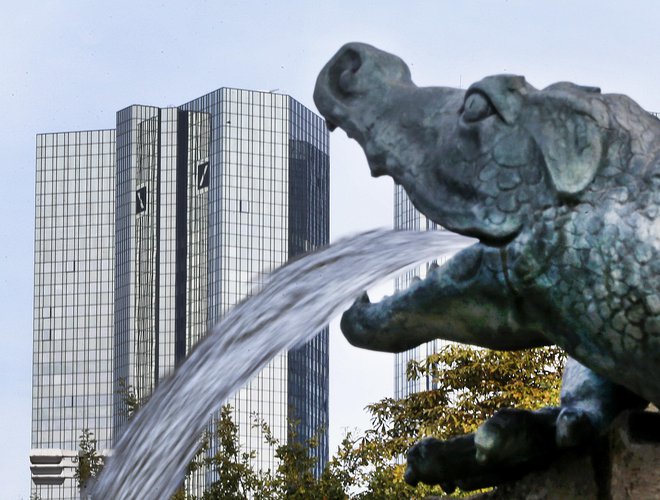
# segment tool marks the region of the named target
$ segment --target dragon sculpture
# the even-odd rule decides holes
[[[321,70],[313,96],[330,129],[340,127],[363,147],[373,176],[389,175],[404,188],[417,209],[447,229],[480,240],[423,279],[375,304],[365,294],[342,317],[341,328],[351,344],[373,350],[400,352],[437,338],[502,350],[515,350],[556,343],[570,355],[564,373],[560,407],[533,411],[509,409],[498,412],[474,434],[443,442],[429,437],[410,449],[405,480],[468,489],[489,485],[533,467],[558,450],[583,444],[604,432],[619,412],[660,402],[660,121],[626,96],[600,93],[600,89],[563,82],[538,90],[520,76],[495,74],[473,84],[466,90],[443,87],[418,87],[412,82],[409,69],[400,58],[364,44],[346,44]]]

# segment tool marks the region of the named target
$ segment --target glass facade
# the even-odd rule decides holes
[[[289,205],[288,210],[289,230],[288,239],[289,259],[328,244],[329,230],[329,180],[328,137],[325,125],[317,116],[289,97],[290,115],[289,161]],[[328,427],[329,333],[327,327],[303,347],[288,352],[287,403],[290,417],[299,423],[297,430],[299,438],[304,440],[317,436],[319,444],[316,454],[318,459],[316,473],[320,476],[328,457]]]
[[[117,209],[115,332],[115,381],[116,387],[114,419],[115,435],[120,432],[129,415],[122,387],[130,386],[138,400],[144,403],[162,377],[167,376],[205,332],[207,321],[207,284],[208,184],[203,181],[208,172],[210,135],[208,115],[169,108],[163,109],[145,106],[132,106],[117,113]]]
[[[43,412],[53,404],[34,400],[33,449],[65,448],[74,454],[81,429],[93,429],[102,447],[108,448],[127,422],[126,396],[116,392],[130,385],[140,401],[148,397],[160,379],[182,361],[193,346],[228,309],[260,287],[260,277],[295,256],[329,243],[329,179],[328,134],[322,119],[286,95],[235,89],[219,89],[175,109],[134,105],[118,112],[116,131],[51,134],[37,137],[37,249],[35,255],[35,398],[44,392],[37,380],[37,366],[46,378],[54,369],[54,356],[45,357],[45,314],[86,326],[77,309],[54,310],[55,290],[43,286],[42,274],[53,280],[67,280],[64,256],[47,253],[60,237],[59,228],[75,243],[66,243],[64,250],[81,247],[80,219],[56,219],[45,209],[46,195],[60,193],[73,204],[104,215],[110,240],[99,238],[101,229],[94,226],[94,252],[87,251],[86,258],[100,267],[104,261],[106,290],[97,292],[104,305],[104,343],[97,341],[95,359],[103,359],[104,387],[104,419],[102,425],[85,417],[71,422],[66,441],[58,435],[46,442],[43,429],[59,423],[60,414]],[[293,352],[280,354],[232,400],[243,446],[258,453],[258,468],[275,468],[274,451],[266,446],[260,428],[253,428],[254,412],[266,421],[277,439],[287,440],[287,415],[299,421],[298,435],[302,440],[321,431],[319,472],[327,460],[328,390],[328,332],[325,328],[312,342]],[[60,175],[69,182],[68,169],[76,169],[93,149],[58,149],[61,135],[80,142],[93,135],[106,141],[94,168],[103,160],[103,202],[110,200],[113,206],[96,205],[101,195],[92,198],[88,184],[57,184]],[[57,491],[34,487],[45,498],[78,498],[69,478]],[[62,344],[61,351],[89,353],[90,346],[67,332],[68,344]],[[88,373],[62,382],[58,394],[69,394]],[[99,412],[96,399],[73,400],[73,415],[84,404]],[[88,310],[96,322],[101,322],[100,305]],[[208,478],[199,477],[190,487],[198,492]],[[73,292],[67,288],[61,294],[78,293],[88,305],[87,289]],[[65,172],[42,177],[41,172]],[[52,259],[50,267],[44,267],[43,259]],[[85,277],[92,282],[100,273]]]
[[[31,464],[34,491],[42,498],[65,499],[77,497],[73,469],[80,433],[85,428],[93,429],[100,451],[111,447],[112,433],[114,291],[115,205],[115,132],[110,130],[37,135],[36,170],[33,369]]]
[[[434,340],[404,352],[395,354],[394,379],[394,395],[397,399],[406,397],[416,392],[433,389],[433,381],[428,377],[424,379],[408,380],[406,374],[408,362],[412,360],[420,361],[447,345],[447,341],[441,340]],[[394,229],[419,231],[430,230],[444,230],[443,228],[416,210],[402,186],[395,184],[394,199]],[[405,288],[417,277],[424,278],[432,265],[441,265],[448,259],[442,258],[426,264],[420,268],[411,270],[396,279],[395,286],[397,290]]]
[[[209,113],[211,121],[209,227],[209,325],[213,324],[230,308],[259,288],[262,274],[282,265],[290,258],[328,243],[329,231],[329,175],[328,134],[322,119],[286,95],[235,89],[221,89],[183,105],[182,109]],[[256,466],[267,470],[275,464],[274,450],[266,444],[261,429],[253,426],[255,413],[269,424],[274,437],[284,442],[287,438],[287,416],[291,415],[300,421],[299,438],[310,437],[318,431],[322,432],[319,467],[324,466],[328,453],[327,434],[328,416],[328,334],[326,329],[307,345],[294,352],[280,354],[231,401],[242,442],[258,455]]]

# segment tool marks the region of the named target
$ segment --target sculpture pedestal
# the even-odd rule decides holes
[[[609,434],[588,450],[567,452],[545,470],[532,473],[517,481],[502,485],[492,492],[471,496],[470,500],[549,500],[553,499],[598,500],[650,499],[660,498],[660,412],[627,412],[620,416],[615,422]]]

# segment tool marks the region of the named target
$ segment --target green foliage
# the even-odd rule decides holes
[[[342,484],[327,471],[319,479],[314,476],[317,460],[313,453],[319,446],[318,436],[303,441],[299,439],[298,431],[299,423],[295,421],[288,421],[288,442],[282,443],[274,436],[267,422],[255,415],[253,425],[261,430],[265,443],[273,449],[278,462],[277,470],[269,471],[255,470],[253,464],[256,457],[255,453],[242,451],[238,433],[238,426],[233,422],[231,406],[227,405],[222,408],[213,430],[213,434],[205,436],[198,454],[189,467],[189,477],[202,468],[215,472],[219,479],[208,487],[200,500],[240,499],[251,498],[258,500],[326,498],[345,498]],[[186,497],[181,490],[175,498],[193,500],[193,496]]]
[[[91,479],[97,476],[103,466],[103,457],[97,452],[97,441],[94,437],[94,433],[85,427],[79,437],[79,451],[76,469],[74,476],[78,483],[79,490],[83,491]]]
[[[372,428],[357,436],[348,433],[320,477],[315,476],[316,459],[313,452],[320,446],[318,436],[303,440],[299,439],[298,422],[288,421],[288,442],[282,443],[276,438],[266,422],[255,415],[252,426],[259,428],[266,444],[273,449],[279,463],[275,470],[262,471],[255,468],[256,453],[246,451],[241,447],[238,427],[232,418],[232,407],[227,405],[222,408],[211,433],[203,437],[198,454],[188,467],[188,480],[202,471],[212,471],[219,477],[200,498],[186,494],[183,487],[172,500],[234,500],[250,498],[257,500],[291,499],[360,500],[383,499],[422,499],[432,495],[443,495],[441,488],[419,485],[413,489],[403,479],[405,468],[402,458],[410,446],[423,437],[430,436],[442,439],[471,432],[500,408],[515,407],[534,409],[558,404],[564,356],[558,348],[545,348],[514,352],[498,352],[451,345],[422,361],[409,363],[407,374],[410,380],[420,379],[429,381],[432,389],[398,400],[386,398],[367,407],[372,419]],[[80,484],[97,473],[102,465],[92,433],[86,430],[81,434],[79,472],[75,473]],[[130,386],[120,385],[130,415],[141,405]]]
[[[126,382],[125,378],[119,378],[118,383],[118,388],[115,392],[120,396],[124,407],[124,412],[123,416],[127,417],[129,421],[137,410],[147,402],[145,401],[140,401],[136,394],[134,387]]]
[[[252,462],[255,458],[255,452],[245,452],[241,450],[238,427],[231,417],[232,411],[231,406],[227,405],[220,410],[220,416],[216,419],[213,433],[205,436],[197,456],[189,466],[189,475],[202,468],[216,472],[220,479],[211,484],[202,497],[203,500],[222,499],[230,500],[247,498],[252,493],[260,489],[262,480],[252,466]]]
[[[558,405],[564,354],[556,347],[540,348],[521,351],[498,351],[469,348],[457,345],[452,345],[420,362],[410,361],[407,371],[408,379],[429,378],[435,389],[414,394],[402,400],[385,399],[368,407],[372,417],[374,436],[384,436],[395,445],[408,446],[404,439],[409,436],[416,440],[424,436],[432,436],[443,439],[474,431],[484,421],[501,408],[512,407],[535,409],[546,406]]]
[[[97,441],[94,437],[94,433],[86,427],[81,432],[79,439],[79,447],[77,464],[74,475],[81,493],[85,496],[85,490],[102,469],[104,463],[103,458],[98,452],[97,447]],[[121,396],[126,409],[126,416],[129,420],[141,405],[132,386],[126,384],[125,380],[121,379],[118,381],[119,388],[116,392]]]
[[[432,494],[442,494],[441,490],[423,485],[412,488],[403,481],[405,466],[400,459],[415,442],[427,436],[445,439],[475,431],[480,424],[501,408],[514,407],[533,409],[558,404],[564,355],[558,348],[546,348],[512,352],[499,352],[452,345],[422,361],[409,363],[407,374],[410,380],[421,378],[430,380],[433,389],[413,394],[403,399],[386,398],[367,407],[372,419],[372,428],[355,440],[348,434],[330,465],[343,471],[344,484],[350,485],[355,499],[390,498],[423,498]]]
[[[299,422],[292,420],[288,420],[288,438],[286,443],[282,443],[274,437],[268,424],[265,421],[255,418],[255,426],[260,427],[266,442],[275,449],[275,456],[278,460],[278,466],[271,480],[272,492],[290,498],[313,498],[318,486],[313,470],[316,465],[316,460],[311,451],[317,449],[319,444],[317,436],[304,442],[299,440],[298,430]]]
[[[324,473],[341,487],[331,491],[327,490],[328,495],[324,498],[335,499],[350,498],[360,500],[383,499],[422,499],[433,494],[442,494],[441,488],[422,485],[414,488],[406,484],[403,478],[405,467],[400,460],[400,454],[392,452],[393,448],[387,443],[372,436],[373,428],[365,434],[356,438],[350,432],[345,436],[339,448],[330,461]]]

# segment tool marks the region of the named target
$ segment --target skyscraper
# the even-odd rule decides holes
[[[111,130],[47,134],[37,136],[34,303],[32,424],[31,453],[33,489],[44,498],[74,498],[76,488],[73,478],[79,435],[84,428],[93,429],[101,448],[109,448],[112,437],[113,387],[115,206],[115,132]]]
[[[223,88],[178,107],[131,106],[118,112],[116,130],[39,135],[37,139],[32,467],[33,489],[44,498],[77,498],[77,488],[73,476],[80,432],[87,427],[95,433],[99,449],[109,449],[127,421],[126,401],[120,388],[130,386],[139,400],[148,397],[158,382],[178,365],[211,325],[259,284],[259,277],[292,257],[328,243],[328,135],[322,120],[288,95]],[[290,413],[301,422],[299,432],[302,439],[328,427],[328,335],[327,328],[303,348],[279,355],[231,401],[243,445],[258,452],[258,467],[273,467],[275,456],[251,421],[254,411],[268,422],[276,438],[287,440],[286,418]],[[320,468],[328,457],[326,437],[319,448]]]
[[[408,362],[413,360],[422,361],[428,356],[438,351],[448,341],[434,340],[404,352],[395,354],[394,365],[394,398],[403,398],[415,393],[433,388],[433,382],[430,378],[409,380],[406,375]],[[419,231],[430,230],[444,230],[441,226],[430,220],[420,212],[416,210],[402,186],[394,185],[394,229]],[[407,287],[414,278],[425,277],[431,266],[444,263],[445,258],[428,263],[417,269],[410,270],[395,280],[395,288],[399,290]]]

